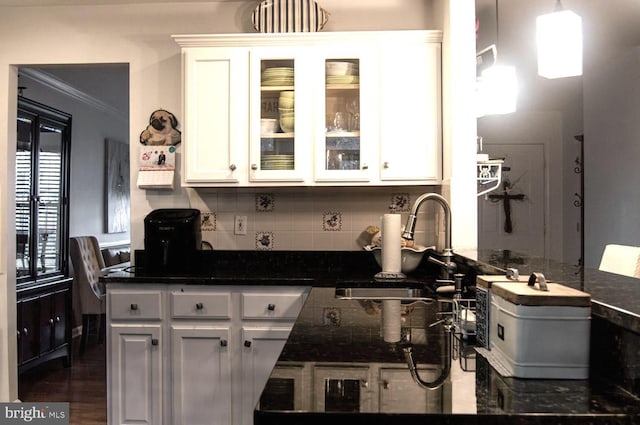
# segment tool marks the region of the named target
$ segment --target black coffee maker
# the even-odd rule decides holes
[[[144,258],[144,270],[147,275],[163,275],[184,276],[194,273],[198,266],[197,262],[199,258],[198,252],[201,248],[202,239],[200,211],[196,209],[157,209],[148,214],[144,219],[145,233],[144,243],[145,247]]]

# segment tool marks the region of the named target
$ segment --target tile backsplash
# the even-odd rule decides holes
[[[360,250],[369,240],[365,231],[367,226],[374,225],[380,227],[382,215],[390,211],[391,206],[402,215],[402,223],[406,221],[411,205],[420,194],[427,192],[440,192],[440,187],[415,187],[333,188],[316,187],[312,188],[200,189],[190,191],[190,207],[199,209],[203,216],[202,237],[216,249],[237,250]],[[443,225],[440,206],[434,203],[423,205],[419,213],[415,236],[416,243],[422,245],[437,245],[437,241],[442,240]],[[246,216],[245,234],[234,234],[235,216]]]

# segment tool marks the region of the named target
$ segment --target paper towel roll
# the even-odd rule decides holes
[[[383,338],[385,342],[394,343],[400,341],[401,335],[401,304],[400,300],[384,300],[382,309],[383,327]]]
[[[401,218],[400,214],[384,214],[382,224],[382,271],[385,273],[401,273]]]

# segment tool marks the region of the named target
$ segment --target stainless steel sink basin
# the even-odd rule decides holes
[[[427,297],[428,291],[420,288],[394,287],[348,287],[344,288],[336,288],[335,293],[336,298],[358,300],[358,299],[377,300],[389,300],[424,301],[428,302],[435,301],[433,298]]]

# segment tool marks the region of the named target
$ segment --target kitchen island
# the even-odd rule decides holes
[[[590,380],[567,381],[525,380],[503,377],[481,356],[473,350],[473,338],[451,333],[453,358],[448,379],[436,389],[426,389],[417,385],[409,372],[402,344],[385,342],[381,326],[380,304],[378,300],[336,298],[336,288],[379,285],[372,277],[379,269],[368,252],[268,252],[214,251],[205,265],[192,276],[173,277],[150,276],[141,271],[114,273],[102,279],[106,283],[124,283],[135,289],[155,284],[280,286],[287,285],[312,287],[258,403],[255,413],[255,424],[275,424],[344,422],[379,423],[429,422],[438,423],[640,423],[640,402],[633,390],[637,384],[638,355],[637,334],[623,324],[633,324],[636,314],[607,307],[604,303],[599,307],[612,313],[598,316],[594,307],[592,333],[592,358],[599,362],[613,355],[615,361],[608,365],[592,363]],[[402,332],[412,334],[413,356],[421,379],[428,382],[437,380],[446,365],[447,332],[441,324],[429,326],[442,318],[440,303],[402,303]],[[471,293],[476,274],[501,274],[503,270],[477,259],[455,255],[465,276],[466,297]],[[607,283],[607,274],[603,274],[596,289],[607,295],[607,304],[620,295],[627,304],[630,293],[640,300],[640,287],[618,282]],[[424,261],[402,286],[432,290],[439,268]],[[559,281],[550,270],[545,270],[554,281]]]

